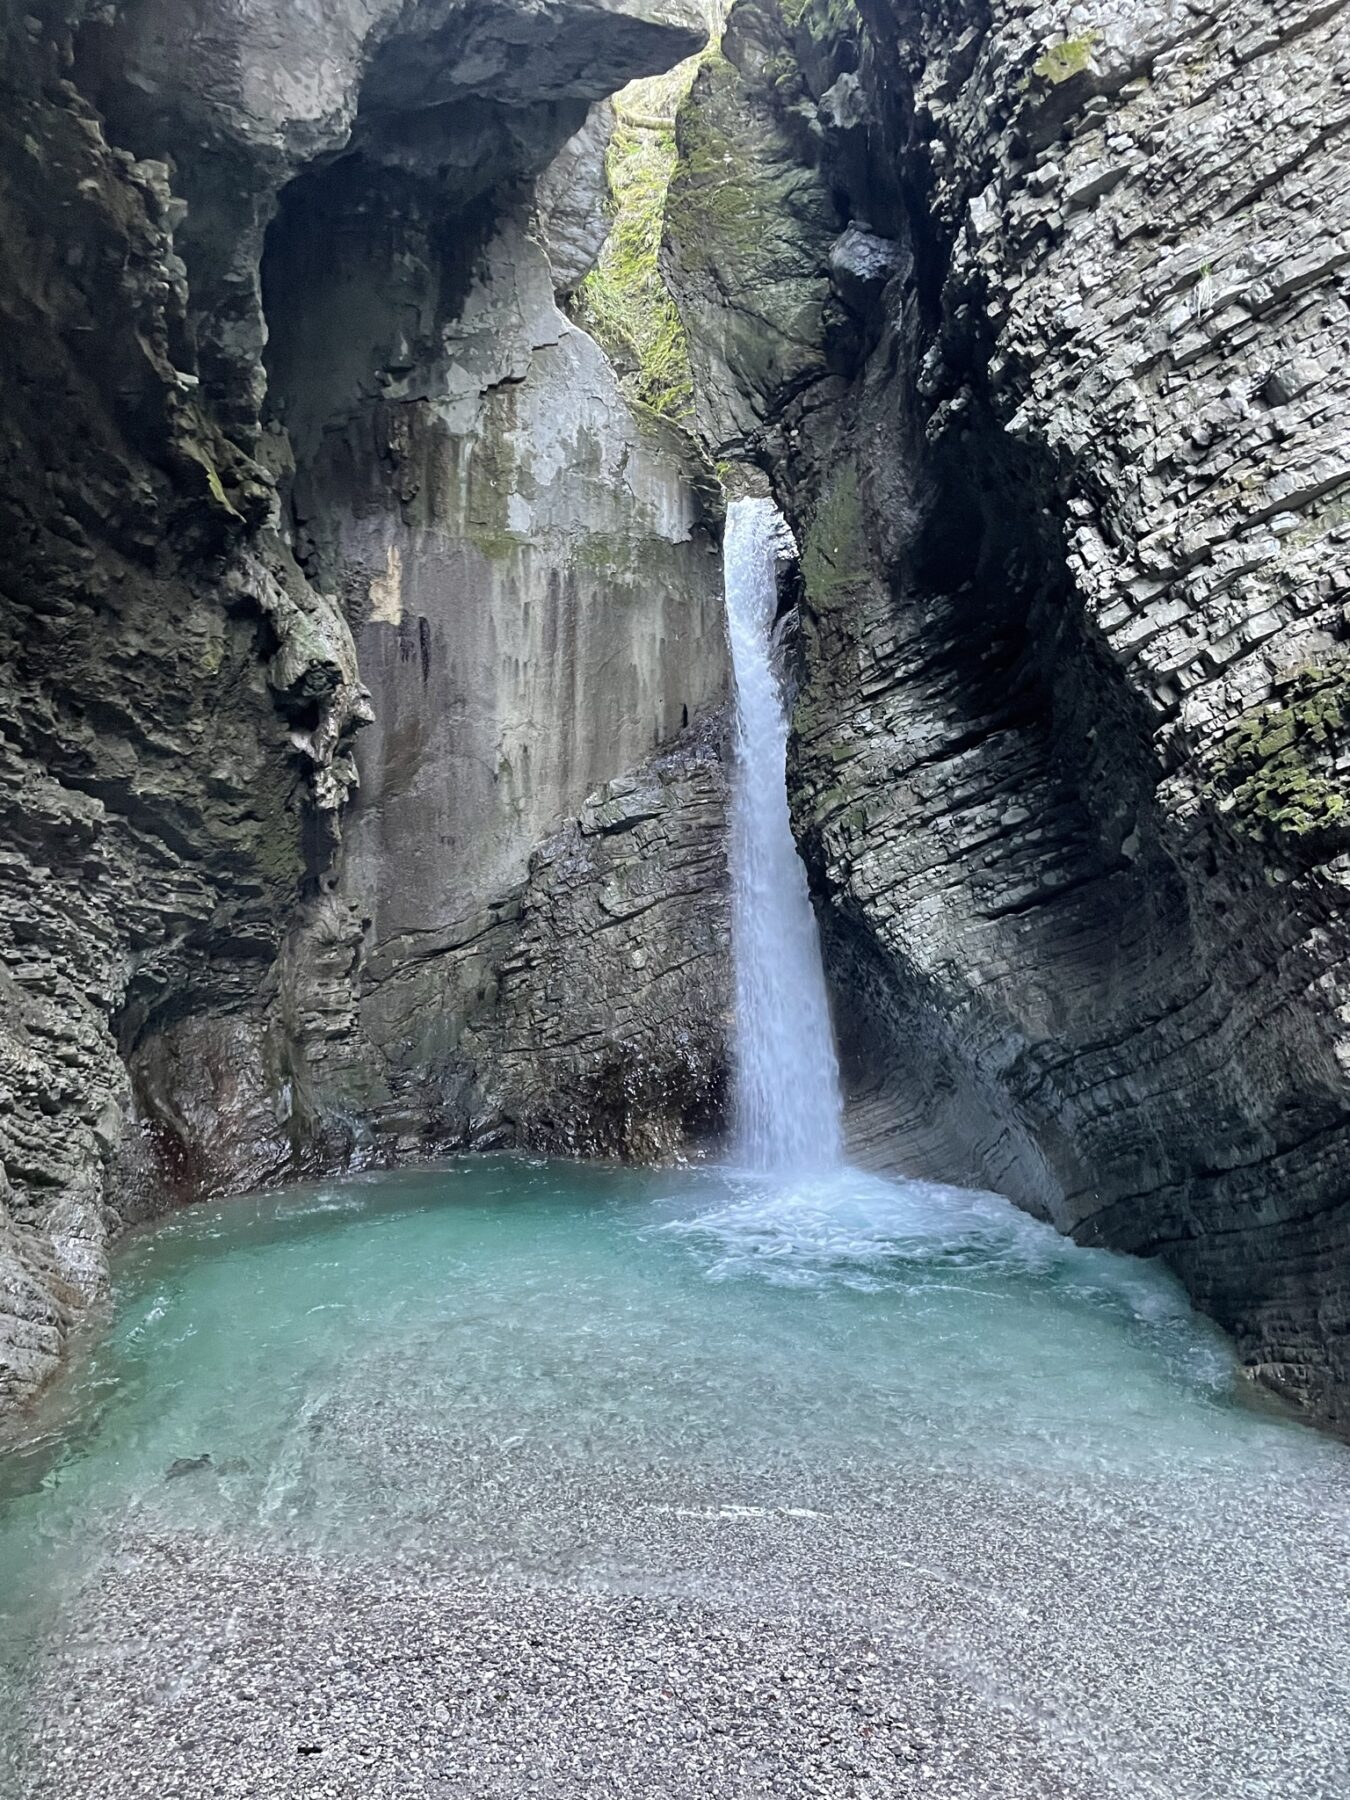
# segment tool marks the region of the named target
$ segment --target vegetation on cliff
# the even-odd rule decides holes
[[[667,196],[677,162],[674,113],[692,81],[698,60],[692,59],[664,76],[632,83],[618,99],[618,121],[606,155],[606,171],[613,211],[613,226],[595,267],[582,283],[573,305],[577,321],[599,341],[616,367],[628,396],[667,418],[683,418],[692,408],[692,388],[687,342],[682,322],[661,274],[659,262]]]
[[[1250,711],[1218,747],[1215,771],[1206,791],[1241,834],[1260,839],[1321,841],[1344,830],[1346,822],[1345,782],[1339,759],[1343,756],[1350,715],[1346,702],[1345,667],[1308,666],[1290,673],[1281,698]]]

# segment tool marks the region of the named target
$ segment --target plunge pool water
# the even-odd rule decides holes
[[[1302,1659],[1251,1720],[1239,1717],[1223,1779],[1245,1772],[1251,1794],[1313,1793],[1346,1738],[1345,1450],[1263,1406],[1240,1377],[1227,1345],[1155,1267],[1074,1246],[993,1196],[842,1171],[801,1181],[708,1168],[656,1172],[488,1158],[196,1207],[130,1236],[118,1251],[110,1316],[79,1347],[65,1376],[0,1460],[0,1614],[12,1718],[23,1718],[31,1667],[79,1614],[89,1587],[164,1542],[333,1558],[432,1577],[436,1571],[601,1592],[712,1596],[795,1580],[828,1602],[832,1581],[864,1580],[882,1610],[892,1580],[902,1614],[962,1670],[1026,1696],[1027,1658],[1054,1661],[1056,1635],[1105,1633],[1106,1668],[1129,1668],[1156,1608],[1198,1607],[1204,1655],[1230,1660],[1229,1680],[1259,1690],[1271,1667]],[[1093,1582],[1126,1568],[1143,1584],[1116,1649]],[[1110,1721],[1111,1756],[1139,1750],[1128,1708]],[[1160,1794],[1192,1794],[1170,1750],[1159,1765]],[[1289,1738],[1284,1761],[1259,1741],[1275,1729]],[[1142,1762],[1123,1791],[1154,1793]]]

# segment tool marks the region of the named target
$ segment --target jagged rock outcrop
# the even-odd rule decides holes
[[[605,94],[696,49],[704,27],[686,0],[542,0],[469,6],[462,0],[260,0],[181,7],[176,0],[5,0],[0,15],[0,380],[0,513],[7,549],[0,589],[0,1402],[49,1372],[71,1319],[104,1282],[106,1241],[121,1221],[170,1202],[374,1153],[518,1133],[547,1105],[520,1042],[490,1020],[513,944],[532,929],[541,985],[550,981],[546,927],[531,923],[531,857],[602,788],[689,728],[686,772],[657,777],[665,800],[717,810],[700,718],[722,699],[716,572],[682,447],[629,415],[598,352],[554,310],[597,241]],[[615,1126],[611,1148],[670,1142],[716,1092],[717,976],[710,964],[681,991],[701,1011],[688,1070],[667,1031],[662,1127]],[[575,537],[529,561],[511,505],[548,511],[550,495],[580,509]],[[693,970],[708,940],[705,921],[653,915],[648,955]],[[602,984],[643,948],[640,925],[581,954],[571,974]],[[579,920],[586,867],[607,893],[625,836],[567,876]],[[458,968],[448,940],[476,915],[493,946]],[[429,810],[400,809],[424,726]],[[554,1043],[560,1091],[597,1073],[605,1058],[587,1041],[572,1072]],[[646,848],[695,861],[680,824],[663,817]],[[546,994],[514,971],[521,1017],[541,1031]],[[709,823],[698,906],[721,906]],[[567,755],[554,750],[560,718],[577,703],[590,708]],[[485,783],[499,799],[475,833],[466,810]],[[360,754],[369,792],[343,840]],[[413,1093],[405,1031],[431,1072]],[[573,172],[533,188],[563,146]],[[566,766],[524,780],[527,755]],[[517,1071],[494,1084],[478,1052]],[[388,284],[361,282],[357,251]]]
[[[569,139],[534,184],[533,204],[537,231],[546,251],[558,301],[569,298],[596,264],[611,229],[609,184],[606,177],[605,156],[617,121],[613,105],[606,100],[592,107],[580,129]]]
[[[1235,0],[1205,11],[1138,0],[1066,5],[739,0],[720,61],[706,68],[678,125],[682,156],[668,214],[670,271],[688,324],[704,432],[719,454],[746,455],[767,467],[802,540],[803,597],[793,779],[796,818],[816,879],[855,1095],[854,1129],[870,1155],[999,1187],[1082,1239],[1164,1256],[1263,1379],[1336,1421],[1350,1420],[1350,1056],[1346,687],[1350,456],[1343,374],[1350,216],[1342,168],[1350,39],[1344,6]]]
[[[578,817],[533,855],[512,950],[500,969],[495,1004],[481,1014],[494,1107],[516,1138],[548,1152],[657,1159],[721,1132],[726,1112],[729,909],[726,875],[727,764],[724,717],[715,714],[633,772],[609,782],[590,798]]]

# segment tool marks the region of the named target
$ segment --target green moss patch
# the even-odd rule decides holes
[[[1063,40],[1047,47],[1033,67],[1033,75],[1054,85],[1058,85],[1085,71],[1090,64],[1092,48],[1097,36],[1094,31],[1078,37]]]
[[[861,22],[854,0],[781,0],[781,13],[786,22],[794,28],[804,25],[816,36],[854,29]]]
[[[679,167],[672,184],[669,202],[670,223],[684,264],[691,269],[712,267],[719,261],[719,251],[744,246],[752,250],[762,234],[761,204],[752,183],[745,178],[746,158],[743,150],[713,123],[711,97],[696,90],[680,112],[678,123]]]
[[[1218,747],[1204,792],[1237,830],[1250,837],[1267,840],[1320,840],[1344,834],[1347,824],[1346,781],[1336,767],[1346,749],[1350,713],[1345,668],[1312,667],[1296,672],[1287,682],[1285,698],[1250,711]]]
[[[633,537],[622,534],[595,532],[580,536],[571,547],[571,562],[575,568],[592,571],[612,573],[625,569],[633,559],[636,547]]]
[[[465,534],[469,542],[489,561],[497,562],[509,560],[528,544],[528,540],[519,535],[506,530],[497,530],[471,522],[465,527]]]
[[[827,606],[841,593],[867,579],[868,567],[856,468],[850,463],[845,464],[823,496],[806,534],[802,556],[802,572],[807,598],[818,609]]]
[[[659,259],[667,195],[677,162],[674,125],[655,128],[625,123],[620,119],[607,153],[607,173],[614,206],[613,227],[597,264],[580,287],[575,304],[576,319],[601,343],[619,370],[632,397],[664,417],[681,418],[692,409],[692,388],[686,339],[679,315],[661,276]]]

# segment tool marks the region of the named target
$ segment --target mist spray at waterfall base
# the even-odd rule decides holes
[[[819,936],[805,869],[793,836],[786,780],[789,715],[774,644],[779,565],[795,548],[787,526],[770,499],[733,500],[724,533],[724,587],[736,698],[735,762],[730,851],[735,1008],[733,1047],[735,1137],[729,1199],[688,1223],[724,1251],[717,1268],[729,1272],[754,1264],[784,1283],[810,1285],[821,1263],[867,1263],[881,1244],[923,1241],[930,1250],[947,1233],[947,1201],[959,1192],[919,1183],[889,1182],[844,1164],[841,1090]],[[951,1237],[960,1240],[963,1226],[952,1214]]]

